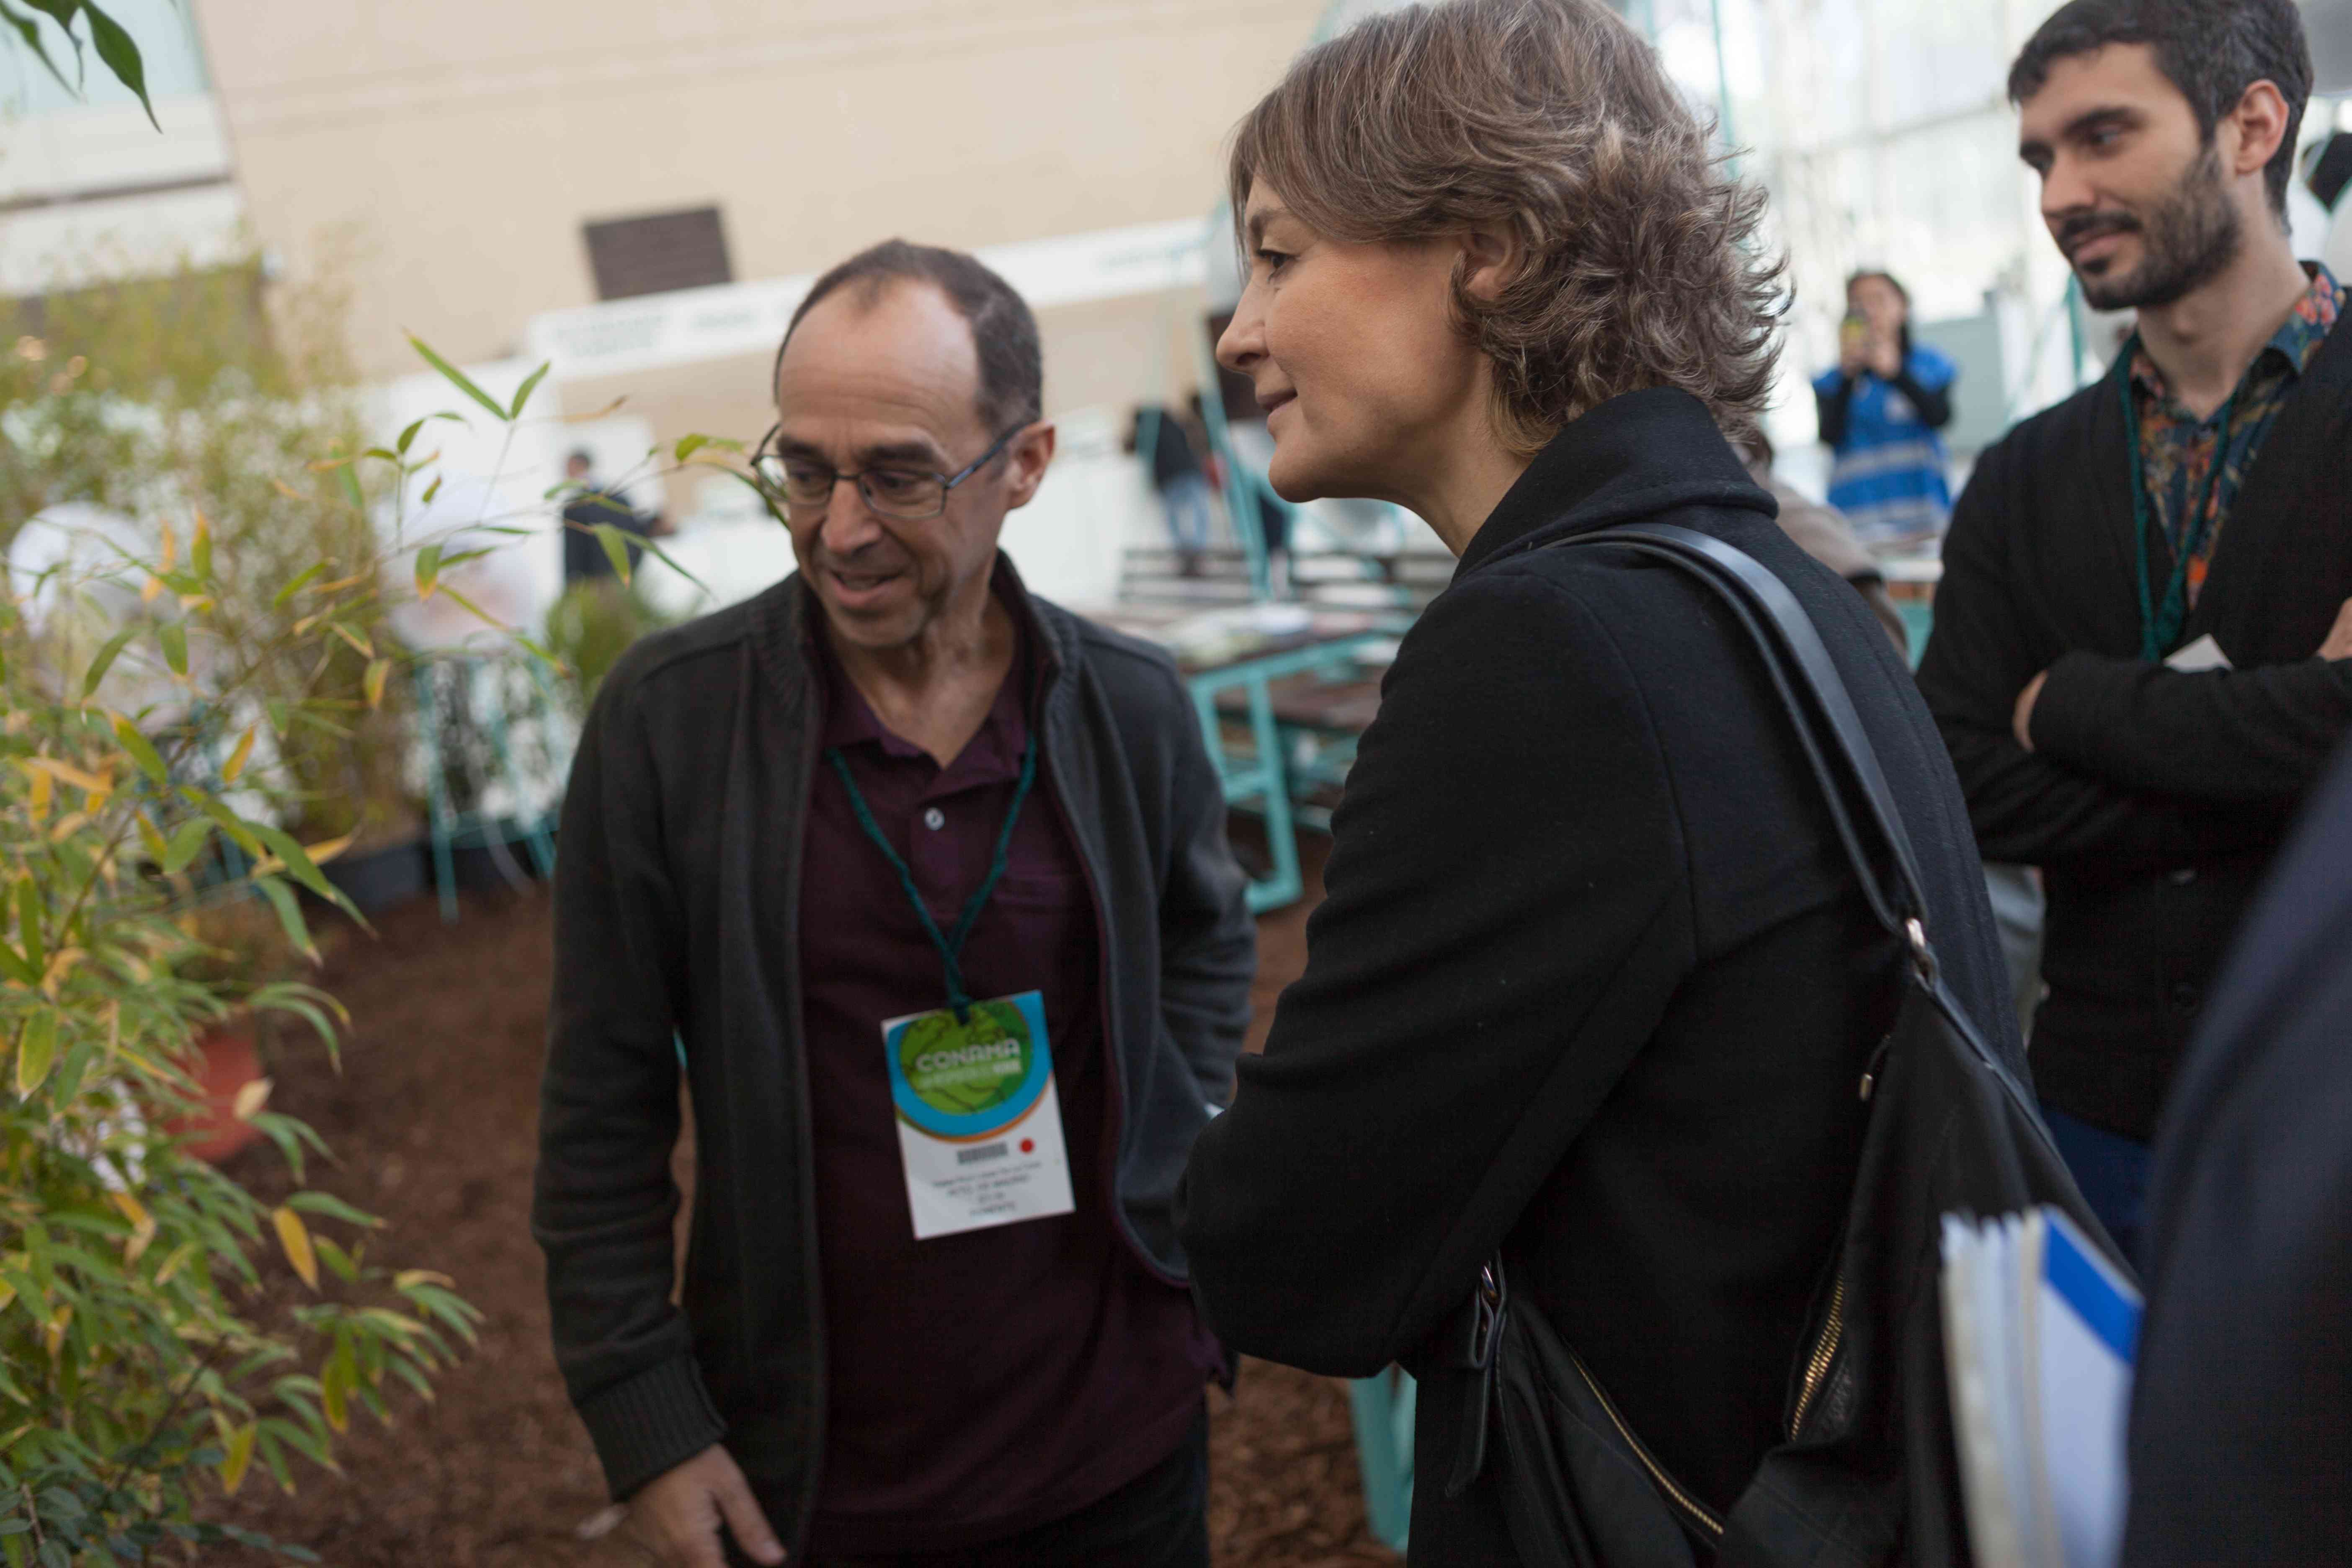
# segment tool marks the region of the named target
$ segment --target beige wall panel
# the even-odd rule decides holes
[[[1188,216],[1214,200],[1224,134],[1309,36],[1321,0],[1131,0],[1092,6],[905,0],[555,5],[539,0],[359,0],[327,7],[282,0],[197,0],[250,211],[263,240],[302,267],[320,234],[344,228],[355,239],[356,350],[369,370],[407,369],[398,328],[412,328],[458,359],[494,357],[514,345],[530,315],[593,299],[581,222],[715,202],[721,207],[738,278],[805,273],[894,232],[967,247]]]

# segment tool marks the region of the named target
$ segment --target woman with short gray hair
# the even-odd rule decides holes
[[[1617,546],[1566,548],[1582,535],[1633,523],[1671,523],[1737,547],[1785,585],[1816,626],[1910,826],[1949,989],[1994,1030],[2009,1014],[1966,816],[1938,737],[1886,635],[1847,585],[1786,540],[1726,437],[1753,421],[1769,384],[1778,267],[1752,243],[1761,198],[1731,177],[1643,41],[1596,0],[1458,0],[1381,16],[1304,56],[1239,129],[1230,181],[1250,271],[1219,358],[1254,382],[1276,445],[1269,477],[1283,497],[1375,496],[1414,510],[1461,559],[1455,580],[1405,638],[1346,788],[1303,978],[1284,994],[1263,1057],[1243,1058],[1234,1104],[1199,1138],[1178,1200],[1180,1229],[1210,1321],[1237,1349],[1331,1374],[1367,1375],[1399,1359],[1423,1375],[1411,1546],[1415,1563],[1517,1563],[1492,1474],[1450,1488],[1465,1387],[1432,1342],[1499,1248],[1516,1298],[1541,1310],[1644,1445],[1702,1554],[1767,1450],[1803,1429],[1812,1386],[1793,1386],[1801,1351],[1835,1348],[1828,1287],[1867,1110],[1855,1089],[1896,1010],[1900,952],[1871,915],[1792,726],[1750,640],[1706,588]],[[1995,1044],[2022,1067],[2012,1026]]]

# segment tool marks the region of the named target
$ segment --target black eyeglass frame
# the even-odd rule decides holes
[[[833,491],[845,479],[853,482],[866,505],[880,516],[902,521],[926,521],[944,514],[950,492],[1001,456],[1013,439],[1029,428],[1032,422],[1026,420],[1006,430],[982,455],[953,475],[886,466],[880,470],[833,471],[824,503],[794,503],[781,484],[770,482],[761,469],[762,462],[772,457],[780,464],[784,460],[781,453],[771,453],[770,447],[781,433],[781,422],[772,427],[754,450],[749,464],[753,480],[773,506],[788,514],[797,505],[810,509],[829,502]],[[869,474],[877,471],[887,471],[938,481],[941,486],[936,509],[917,515],[892,510],[878,501],[865,484]]]

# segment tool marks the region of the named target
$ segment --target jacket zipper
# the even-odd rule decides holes
[[[1722,1519],[1682,1488],[1658,1462],[1629,1426],[1579,1356],[1570,1352],[1570,1357],[1578,1373],[1607,1415],[1618,1433],[1649,1475],[1659,1494],[1686,1520],[1711,1538],[1720,1539],[1726,1531]]]
[[[1796,1406],[1789,1424],[1789,1436],[1793,1440],[1800,1435],[1806,1416],[1823,1384],[1842,1339],[1845,1289],[1842,1269],[1833,1283],[1832,1294],[1822,1330],[1806,1368]]]

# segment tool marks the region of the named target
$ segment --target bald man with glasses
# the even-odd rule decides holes
[[[1033,498],[1053,456],[1034,320],[1016,293],[970,256],[890,241],[821,278],[793,318],[776,363],[777,424],[754,454],[755,479],[791,536],[800,572],[751,601],[639,643],[606,679],[585,730],[564,811],[535,1229],[547,1254],[555,1342],[574,1403],[639,1536],[668,1563],[1206,1565],[1204,1382],[1228,1374],[1223,1352],[1195,1315],[1169,1207],[1192,1138],[1225,1100],[1247,1018],[1255,939],[1224,829],[1223,790],[1169,658],[1030,595],[997,545],[1006,513]],[[681,1292],[673,1303],[671,1174],[681,1065],[696,1117],[695,1220]]]

